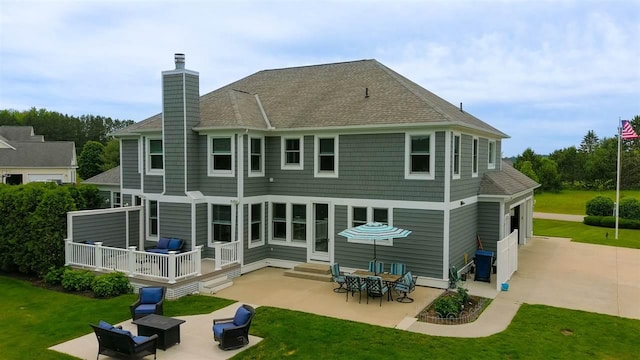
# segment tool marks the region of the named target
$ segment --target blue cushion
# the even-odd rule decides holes
[[[251,316],[251,312],[244,308],[245,307],[240,307],[236,312],[235,316],[234,317],[233,324],[237,326],[245,325],[249,320]]]
[[[112,332],[123,334],[133,338],[133,334],[130,331],[117,328],[114,328],[110,331],[114,331]]]
[[[161,301],[163,297],[162,288],[157,287],[159,288],[141,288],[140,291],[140,295],[141,303],[144,304],[155,304]]]
[[[170,241],[170,239],[168,238],[160,238],[156,247],[162,249],[167,249],[169,245]]]
[[[169,242],[168,247],[167,245],[168,250],[170,250],[174,251],[179,249],[181,244],[181,240],[179,239],[171,239]]]
[[[168,254],[168,251],[170,250],[166,249],[152,248],[145,250],[148,252],[164,254]]]
[[[156,305],[154,304],[140,304],[133,311],[137,314],[151,314],[155,313],[156,309]]]
[[[214,334],[216,338],[221,338],[222,336],[223,330],[230,327],[234,327],[236,326],[232,323],[223,323],[214,325],[212,329]]]
[[[144,342],[150,338],[147,336],[133,336],[133,339],[136,344],[139,344]]]
[[[103,329],[110,330],[114,328],[113,325],[110,324],[104,321],[100,320],[98,327],[102,328]]]

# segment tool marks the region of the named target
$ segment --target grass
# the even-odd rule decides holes
[[[640,249],[640,230],[634,229],[619,229],[619,235],[617,241],[615,238],[615,229],[591,226],[582,223],[565,221],[541,219],[533,219],[533,231],[536,236],[545,236],[570,238],[576,242],[596,244]]]
[[[609,197],[615,201],[616,195],[616,191],[601,191],[564,190],[559,193],[549,193],[547,192],[534,195],[535,202],[534,211],[539,212],[565,214],[582,215],[586,213],[586,203],[593,198],[600,195]],[[640,200],[640,190],[626,190],[620,192],[620,199],[627,197],[633,197]]]
[[[537,305],[524,304],[510,325],[503,333],[476,339],[436,337],[300,312],[268,307],[259,307],[251,329],[251,334],[264,338],[259,344],[237,355],[236,359],[302,359],[335,358],[363,359],[384,358],[423,359],[427,358],[472,359],[634,359],[640,351],[640,346],[634,334],[640,333],[640,321],[611,316]],[[3,300],[0,310],[0,323],[5,324],[5,331],[0,332],[0,351],[3,359],[73,359],[66,355],[47,350],[50,346],[89,333],[88,323],[102,319],[114,323],[129,319],[128,305],[136,299],[133,294],[106,300],[94,299],[56,292],[32,286],[30,282],[0,275]],[[175,301],[168,301],[165,307],[166,315],[173,316],[211,312],[233,301],[205,296],[188,296]]]

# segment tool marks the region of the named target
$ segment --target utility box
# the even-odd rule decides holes
[[[475,261],[475,275],[474,280],[479,281],[484,281],[490,283],[494,254],[494,252],[485,250],[477,250],[475,254],[474,263]]]

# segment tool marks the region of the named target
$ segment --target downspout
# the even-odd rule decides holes
[[[445,132],[444,151],[444,177],[443,222],[443,279],[449,279],[450,255],[450,216],[451,206],[450,202],[451,196],[451,141],[452,131],[447,130]]]

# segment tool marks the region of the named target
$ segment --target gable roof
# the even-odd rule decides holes
[[[273,129],[284,130],[396,126],[401,125],[431,125],[460,126],[488,133],[498,138],[507,138],[507,135],[418,85],[375,60],[356,61],[260,71],[200,97],[200,109],[201,121],[194,129],[199,130],[234,128],[247,128],[263,130]],[[148,131],[161,131],[161,114],[157,114],[141,122],[116,132],[116,136]]]
[[[502,169],[498,171],[493,171],[485,173],[481,182],[479,191],[479,195],[491,195],[508,196],[517,194],[526,191],[535,189],[541,185],[514,168],[507,162],[502,159]]]
[[[88,184],[103,185],[109,185],[120,186],[120,166],[118,166],[113,168],[96,175],[88,179],[82,182]]]
[[[8,145],[7,147],[0,147],[0,167],[46,168],[76,167],[76,155],[74,142],[70,141],[44,141],[43,135],[35,135],[32,126],[0,126],[0,141]]]

